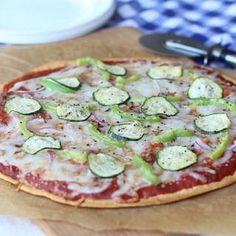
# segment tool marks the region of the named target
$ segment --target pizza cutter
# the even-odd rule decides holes
[[[206,65],[213,61],[221,61],[231,65],[236,66],[236,52],[227,48],[220,44],[216,44],[210,47],[205,46],[201,42],[189,38],[168,33],[155,33],[153,34],[149,34],[141,36],[139,40],[140,44],[147,49],[159,54],[166,56],[183,56],[193,58],[200,58],[203,60],[203,64]]]

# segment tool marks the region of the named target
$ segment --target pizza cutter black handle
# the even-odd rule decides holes
[[[216,45],[212,47],[211,47],[208,52],[207,56],[210,60],[211,58],[224,60],[224,61],[229,63],[234,64],[236,65],[236,52],[226,48],[220,45]]]
[[[236,64],[236,52],[232,51],[228,49],[226,49],[222,52],[224,53],[223,56],[225,60],[226,61],[231,63]]]

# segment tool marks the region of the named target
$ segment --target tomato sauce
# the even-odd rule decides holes
[[[20,173],[20,171],[18,167],[11,165],[6,166],[1,163],[0,164],[0,172],[5,175],[11,177],[13,179],[17,180]]]
[[[206,181],[202,181],[194,178],[188,175],[182,177],[180,180],[163,184],[156,186],[150,186],[142,188],[137,191],[138,197],[139,199],[152,197],[163,194],[173,193],[184,189],[188,189],[199,185],[208,184],[221,181],[224,177],[233,175],[236,170],[236,154],[234,154],[232,158],[226,163],[222,165],[215,167],[209,164],[210,168],[215,170],[217,174],[213,174],[206,172],[196,172],[205,177]],[[49,192],[62,197],[69,200],[78,200],[82,198],[99,199],[111,199],[112,193],[119,189],[116,178],[113,179],[109,187],[105,191],[97,193],[90,194],[86,194],[82,193],[72,197],[71,194],[72,191],[68,188],[68,182],[64,181],[50,181],[42,180],[39,175],[33,175],[32,173],[28,173],[25,177],[26,182],[34,187],[38,189],[45,190]],[[0,172],[14,179],[19,179],[20,170],[15,166],[10,165],[6,166],[0,164]],[[125,200],[129,201],[132,197],[124,194],[121,198]]]

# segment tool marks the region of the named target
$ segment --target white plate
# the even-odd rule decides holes
[[[113,15],[115,8],[115,0],[0,0],[0,43],[21,44],[29,44],[53,42],[67,39],[82,35],[94,30],[103,24]]]

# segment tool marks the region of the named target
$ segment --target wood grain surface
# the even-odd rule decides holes
[[[169,234],[156,231],[132,230],[110,230],[97,232],[90,229],[87,229],[83,227],[78,227],[77,225],[61,222],[47,221],[36,221],[36,223],[47,235],[48,236],[122,236],[153,236],[177,236],[181,234]]]
[[[92,56],[100,58],[116,57],[127,58],[143,57],[148,58],[155,58],[158,56],[147,52],[138,44],[138,39],[141,34],[140,32],[132,28],[115,28],[101,31],[79,38],[58,43],[44,45],[26,46],[8,46],[0,48],[0,76],[2,77],[1,81],[4,82],[36,67],[51,61],[66,60],[71,60],[81,56]],[[120,235],[129,236],[139,236],[143,235],[152,236],[154,235],[159,236],[175,236],[186,235],[184,234],[176,234],[172,233],[170,234],[157,231],[122,230],[104,231],[97,232],[77,225],[61,222],[41,220],[33,221],[40,226],[48,236],[85,236],[89,235],[98,236],[104,235],[105,236],[116,236]],[[232,74],[232,72],[228,71],[226,72]],[[173,58],[168,58],[169,60]],[[14,64],[14,69],[12,66]]]

